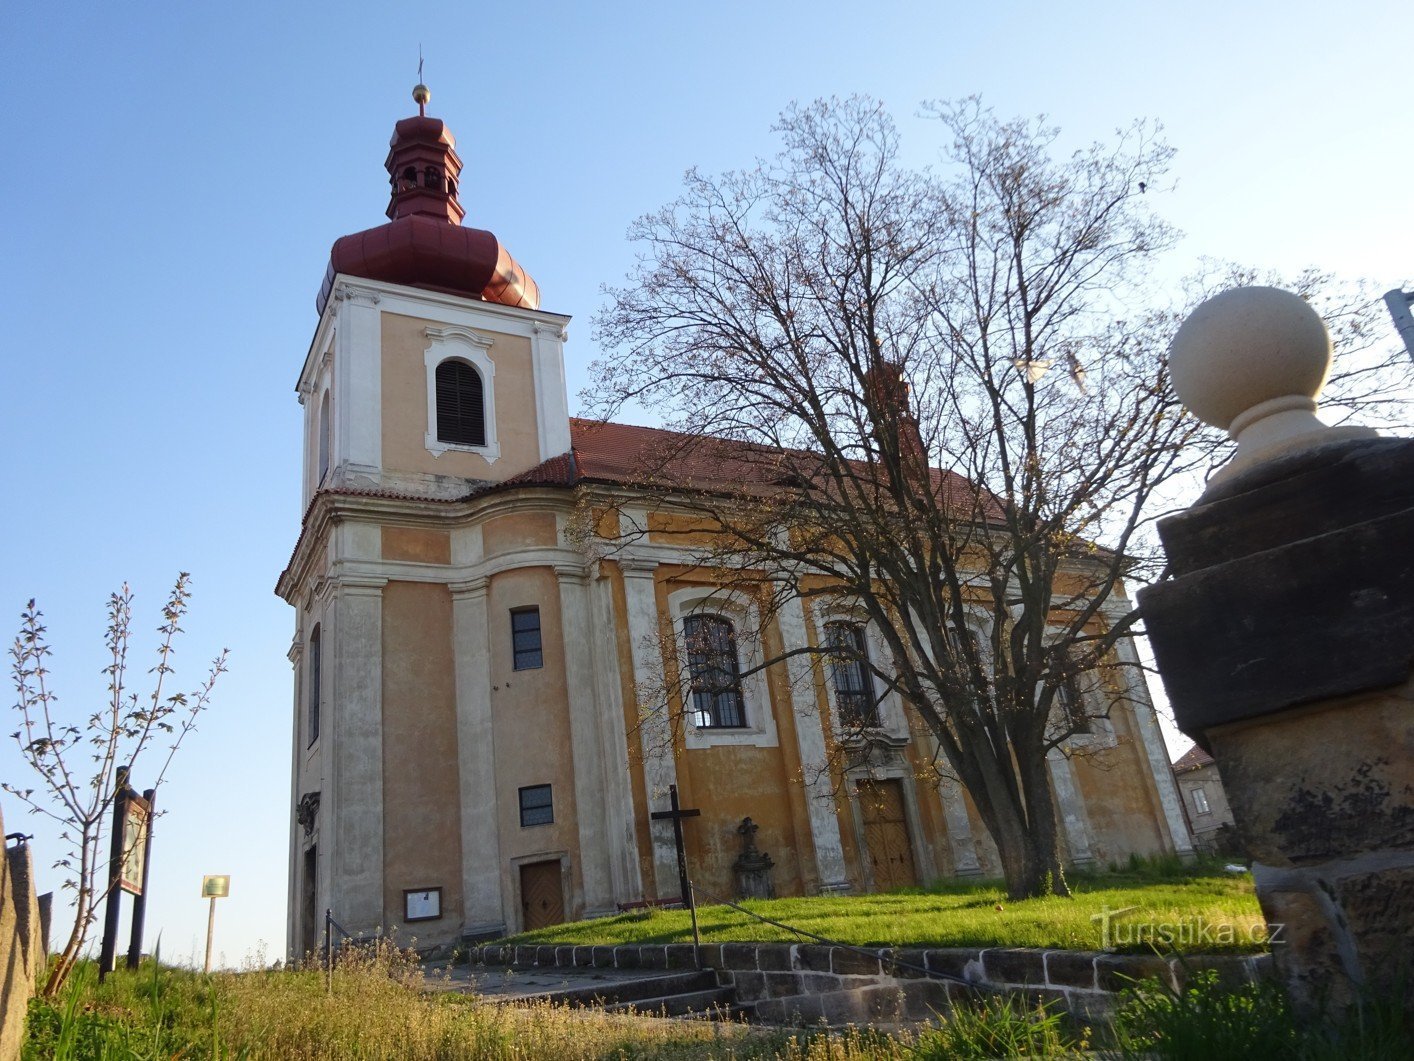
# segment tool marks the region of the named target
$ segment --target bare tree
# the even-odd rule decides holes
[[[121,775],[131,775],[140,756],[156,742],[166,742],[166,753],[151,788],[159,788],[176,751],[208,705],[217,677],[226,670],[227,651],[216,656],[203,683],[192,692],[168,693],[176,638],[188,605],[190,576],[181,572],[162,611],[152,691],[145,697],[129,690],[129,651],[133,595],[126,584],[109,598],[105,644],[110,661],[102,670],[108,681],[105,703],[86,716],[66,716],[50,686],[48,660],[51,654],[41,613],[30,599],[21,617],[21,627],[11,651],[20,728],[11,735],[41,782],[38,790],[4,782],[3,788],[27,804],[32,811],[58,822],[67,849],[54,865],[65,871],[64,887],[74,892],[75,921],[43,990],[51,996],[60,990],[82,951],[100,904],[110,897],[102,856]]]
[[[722,583],[756,595],[763,625],[788,601],[848,601],[882,634],[890,659],[876,659],[841,638],[807,648],[822,666],[867,665],[879,694],[895,689],[937,740],[942,768],[963,782],[996,845],[1012,897],[1066,892],[1047,762],[1108,698],[1076,696],[1083,685],[1121,687],[1135,656],[1117,651],[1137,620],[1122,602],[1124,579],[1157,577],[1149,531],[1173,487],[1209,467],[1222,442],[1182,410],[1169,386],[1163,351],[1180,313],[1154,307],[1145,277],[1176,235],[1152,210],[1172,153],[1143,122],[1070,157],[1055,156],[1056,131],[1039,122],[1001,121],[973,100],[930,110],[950,136],[942,175],[903,166],[895,127],[877,102],[855,98],[789,108],[777,125],[784,147],[773,160],[714,178],[690,171],[680,200],[638,221],[630,233],[644,248],[636,268],[595,323],[606,352],[587,397],[606,419],[630,402],[660,413],[674,431],[660,453],[642,455],[638,488],[621,493],[624,504],[675,513],[655,533],[685,527],[682,542]],[[611,534],[595,524],[612,547],[645,532],[641,523]],[[681,708],[693,691],[681,672],[669,701]]]

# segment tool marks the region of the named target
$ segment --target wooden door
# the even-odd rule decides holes
[[[321,942],[320,938],[323,927],[316,912],[317,878],[317,846],[312,846],[304,853],[301,906],[301,950],[300,959],[307,959],[314,955]]]
[[[905,811],[901,781],[895,780],[857,781],[857,792],[862,816],[866,856],[870,860],[875,891],[918,886],[919,882]]]
[[[523,864],[520,869],[523,930],[527,931],[563,922],[565,918],[561,865],[559,860]]]

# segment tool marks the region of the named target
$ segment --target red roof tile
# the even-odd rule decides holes
[[[1184,772],[1200,768],[1215,763],[1214,758],[1199,746],[1195,745],[1174,763],[1173,768],[1175,772]]]

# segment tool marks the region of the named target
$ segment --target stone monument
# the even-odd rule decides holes
[[[775,894],[770,872],[774,864],[770,857],[756,848],[755,835],[759,828],[750,817],[745,817],[736,831],[742,838],[742,850],[733,864],[737,882],[737,893],[740,898],[747,899],[757,898],[761,899],[774,898]]]
[[[1332,360],[1329,336],[1317,313],[1293,293],[1261,287],[1229,290],[1198,307],[1175,335],[1170,365],[1178,395],[1201,419],[1229,431],[1238,449],[1192,508],[1159,524],[1173,578],[1139,594],[1146,627],[1180,728],[1212,753],[1220,770],[1243,844],[1251,858],[1258,897],[1274,933],[1273,956],[1298,1005],[1343,1005],[1400,994],[1406,1007],[1414,1007],[1414,624],[1414,441],[1381,437],[1366,428],[1327,428],[1314,414]]]

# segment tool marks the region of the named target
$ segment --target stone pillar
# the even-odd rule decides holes
[[[1184,863],[1196,861],[1197,854],[1157,718],[1133,638],[1124,636],[1114,648],[1121,665],[1119,679],[1124,685],[1123,695],[1137,727],[1138,735],[1155,787],[1159,803],[1174,851]]]
[[[462,888],[464,907],[463,936],[470,938],[495,938],[506,931],[501,889],[502,861],[500,853],[490,681],[486,578],[482,577],[451,585],[452,594],[462,866]]]
[[[605,831],[614,903],[628,903],[642,900],[644,896],[634,828],[631,777],[628,758],[628,735],[625,723],[617,637],[620,618],[615,615],[613,585],[600,564],[596,564],[596,573],[591,587],[593,652],[597,664],[594,670],[595,700],[600,713],[597,726],[603,742],[605,791],[604,796]]]
[[[352,933],[374,934],[384,927],[382,676],[382,591],[386,579],[339,577],[332,602],[335,615],[332,660],[333,672],[328,707],[334,727],[327,737],[321,733],[321,744],[333,749],[330,783],[334,795],[330,805],[332,849],[329,853],[329,904],[336,920]]]
[[[835,788],[831,777],[822,721],[820,717],[810,655],[802,653],[808,646],[804,600],[798,598],[780,609],[778,621],[785,651],[790,697],[801,764],[820,891],[824,893],[849,891],[838,818]]]
[[[584,899],[583,917],[601,916],[615,911],[611,876],[603,743],[607,735],[601,732],[596,701],[595,670],[587,572],[579,565],[557,564],[555,568],[559,589],[573,767],[575,799],[579,841],[579,860]]]
[[[1058,813],[1063,829],[1071,864],[1078,869],[1092,868],[1097,862],[1091,848],[1088,818],[1075,776],[1072,761],[1058,748],[1053,748],[1046,757]]]
[[[945,818],[954,874],[961,877],[981,876],[982,872],[963,791],[961,784],[955,777],[939,772],[937,778],[937,789]],[[943,762],[936,740],[932,742],[934,762]]]
[[[1404,1005],[1414,1007],[1414,704],[1414,563],[1414,441],[1379,438],[1364,429],[1326,428],[1314,417],[1315,400],[1329,367],[1330,342],[1316,313],[1295,296],[1266,287],[1229,291],[1200,306],[1178,332],[1171,353],[1172,374],[1181,399],[1200,417],[1231,432],[1238,452],[1192,508],[1159,524],[1174,578],[1141,593],[1141,607],[1179,726],[1214,754],[1241,837],[1252,859],[1259,900],[1278,938],[1272,946],[1277,965],[1299,1003],[1346,1005],[1364,995],[1389,997],[1402,990]]]
[[[665,700],[666,679],[663,673],[662,630],[657,605],[654,578],[656,563],[624,558],[619,563],[624,576],[629,634],[633,663],[639,735],[649,810],[666,809],[669,786],[677,783],[671,722]],[[656,898],[674,899],[679,891],[676,855],[671,821],[654,821],[651,825]]]

